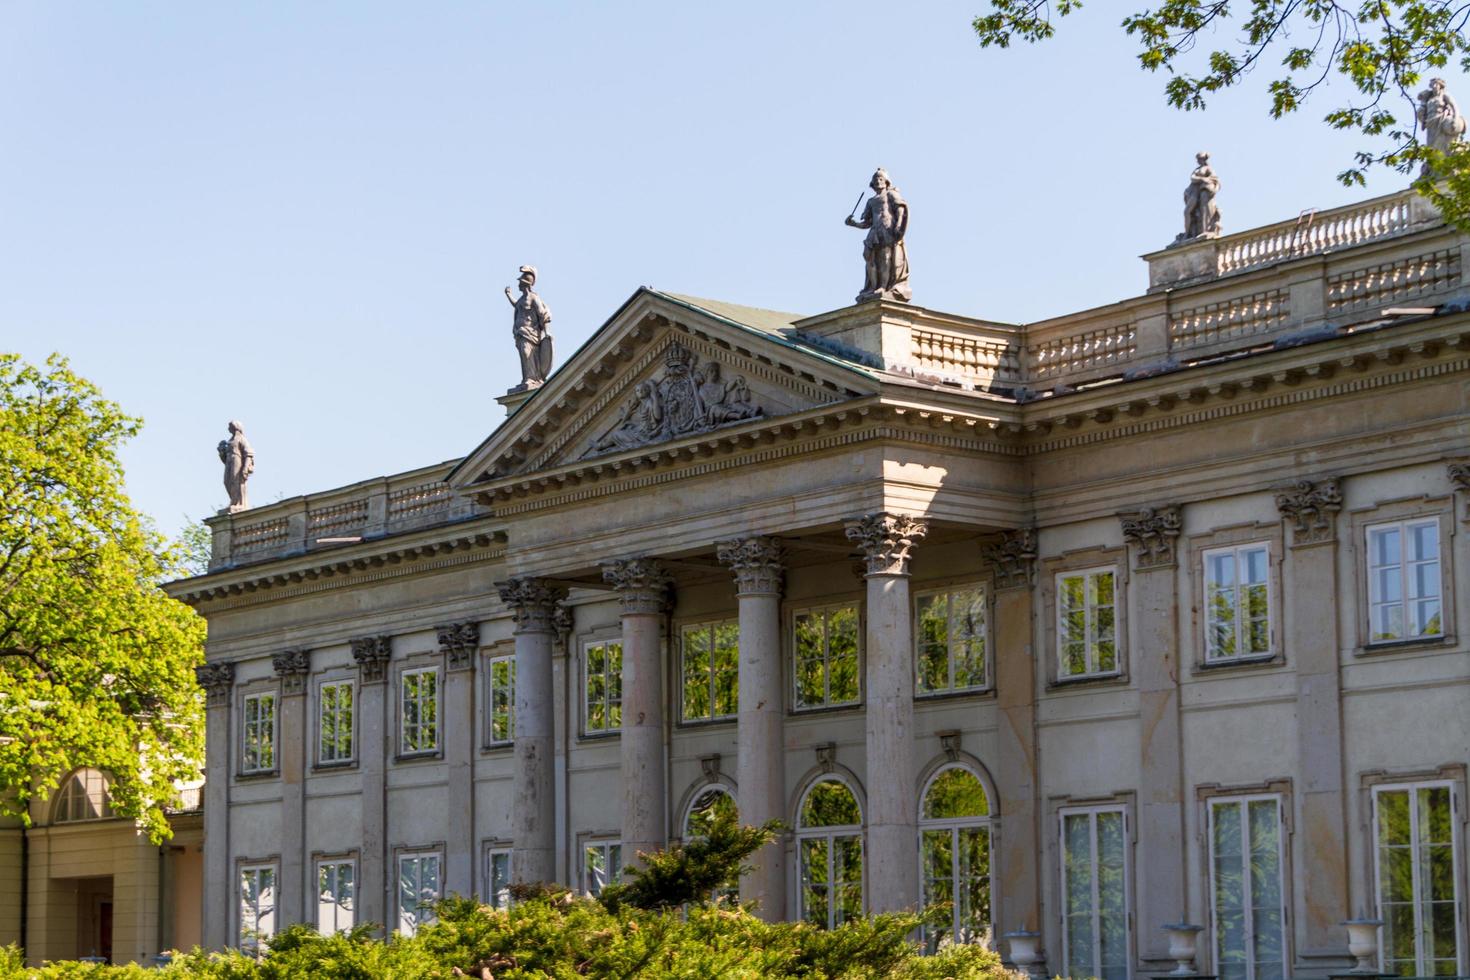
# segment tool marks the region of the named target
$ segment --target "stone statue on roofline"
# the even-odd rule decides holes
[[[551,372],[553,351],[549,327],[551,320],[549,308],[533,289],[538,271],[532,266],[524,265],[519,268],[519,299],[513,296],[508,286],[504,292],[513,309],[513,336],[521,362],[522,382],[512,392],[524,391],[541,386]]]
[[[1184,194],[1184,230],[1175,240],[1173,244],[1177,245],[1204,238],[1218,237],[1221,232],[1221,216],[1216,200],[1220,185],[1218,177],[1209,165],[1209,153],[1201,152],[1196,155],[1197,167],[1191,174],[1190,182]]]
[[[883,169],[878,168],[869,183],[874,195],[866,200],[860,219],[851,214],[845,220],[845,225],[867,230],[863,252],[866,268],[865,286],[855,299],[860,303],[878,298],[909,302],[912,296],[910,284],[905,239],[909,218],[908,206]]]
[[[1457,105],[1446,89],[1446,82],[1441,78],[1433,78],[1428,88],[1418,94],[1417,120],[1424,130],[1423,146],[1441,153],[1447,152],[1466,132],[1466,121],[1459,111]],[[1428,175],[1432,168],[1427,160],[1422,167],[1421,175]]]
[[[223,481],[229,497],[229,504],[224,513],[234,513],[249,508],[246,484],[254,469],[254,453],[244,434],[242,422],[232,420],[228,424],[230,439],[218,442],[217,450],[220,460],[224,465]]]

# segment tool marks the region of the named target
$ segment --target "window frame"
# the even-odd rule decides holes
[[[485,683],[485,733],[484,747],[492,749],[513,746],[515,741],[516,693],[516,656],[512,651],[487,655],[484,659]],[[497,713],[496,708],[496,692],[502,685],[496,684],[495,669],[498,664],[508,664],[508,683],[502,686],[507,687],[506,737],[496,738]]]
[[[444,729],[442,708],[443,704],[443,672],[439,663],[404,665],[397,673],[395,699],[397,720],[396,759],[405,760],[439,757],[442,753]],[[410,748],[407,743],[408,728],[405,710],[405,683],[410,676],[420,677],[431,674],[433,678],[434,742],[432,746],[424,748]]]
[[[110,781],[106,773],[95,767],[83,766],[71,771],[62,782],[52,806],[50,823],[54,825],[62,824],[91,823],[114,819],[110,795]],[[71,791],[79,784],[81,788],[80,795],[88,807],[96,811],[98,815],[76,817],[61,811],[73,808],[72,804],[79,796]],[[100,806],[93,807],[90,784],[94,775],[101,781]]]
[[[239,759],[237,774],[242,777],[263,777],[276,775],[279,770],[279,725],[280,691],[274,686],[252,690],[242,690],[240,697],[240,734],[238,742]],[[271,756],[268,765],[251,765],[251,753],[250,730],[252,724],[259,725],[259,718],[253,722],[248,718],[249,706],[253,701],[257,703],[266,698],[270,698],[270,740],[269,745]]]
[[[1463,817],[1463,786],[1461,780],[1442,775],[1418,779],[1409,778],[1376,782],[1367,787],[1369,794],[1369,841],[1371,878],[1374,916],[1385,921],[1385,926],[1377,930],[1377,953],[1380,972],[1386,974],[1385,943],[1388,931],[1383,914],[1379,795],[1389,792],[1407,792],[1412,813],[1417,806],[1417,792],[1423,789],[1446,788],[1450,795],[1451,854],[1456,936],[1456,975],[1464,975],[1466,968],[1465,884],[1462,880],[1465,861],[1464,842],[1461,824]],[[1414,907],[1416,962],[1415,976],[1433,976],[1432,970],[1427,973],[1420,968],[1425,963],[1419,940],[1422,934],[1421,902],[1415,900]],[[1411,846],[1411,860],[1416,868],[1420,865],[1417,846]],[[1417,821],[1411,817],[1409,826],[1417,831]],[[1414,879],[1417,888],[1419,875],[1415,874]]]
[[[349,931],[357,925],[357,908],[359,873],[357,859],[352,855],[322,856],[318,855],[313,862],[316,900],[317,910],[315,920],[317,931],[323,935],[330,935],[345,931]],[[330,933],[323,929],[321,914],[321,891],[320,886],[322,869],[328,867],[342,868],[348,866],[351,870],[351,891],[348,897],[350,904],[345,912],[351,920],[345,929],[339,925]],[[334,904],[337,910],[335,917],[339,918],[342,914],[341,896],[334,894]]]
[[[866,693],[865,672],[865,604],[859,599],[850,599],[793,606],[788,612],[786,635],[789,651],[785,661],[790,671],[789,693],[792,713],[799,714],[860,708],[864,706]],[[856,622],[856,674],[857,690],[854,700],[831,702],[831,661],[828,617],[831,612],[849,608],[853,610]],[[823,665],[824,697],[821,703],[801,704],[799,692],[798,647],[796,631],[797,620],[801,615],[819,614],[823,617]]]
[[[1200,666],[1208,668],[1245,664],[1255,664],[1280,659],[1279,606],[1275,588],[1280,575],[1273,541],[1261,538],[1237,542],[1224,542],[1200,548],[1199,571],[1201,588],[1199,626],[1201,637]],[[1209,600],[1211,583],[1211,557],[1228,553],[1233,557],[1236,571],[1234,622],[1238,645],[1243,620],[1249,626],[1240,597],[1241,553],[1260,550],[1265,552],[1266,578],[1264,584],[1266,599],[1267,650],[1263,652],[1239,653],[1232,655],[1212,654],[1212,624]]]
[[[1089,815],[1090,819],[1092,930],[1094,936],[1100,936],[1100,893],[1097,881],[1097,814],[1117,813],[1122,819],[1123,860],[1123,903],[1125,919],[1125,944],[1124,959],[1127,969],[1126,980],[1132,980],[1135,974],[1134,965],[1135,935],[1132,906],[1134,825],[1130,805],[1121,800],[1071,804],[1056,808],[1057,876],[1058,893],[1056,907],[1059,914],[1061,969],[1055,971],[1058,976],[1069,977],[1066,971],[1070,958],[1066,904],[1067,889],[1066,842],[1066,819],[1072,816]],[[1091,976],[1099,976],[1100,940],[1093,956]]]
[[[582,884],[583,891],[594,896],[600,895],[603,888],[621,881],[623,865],[627,864],[622,853],[623,843],[619,837],[592,835],[585,835],[579,842],[578,852],[580,859],[578,863],[578,877]],[[608,872],[608,879],[594,891],[590,874],[587,867],[587,854],[593,850],[601,850]],[[618,849],[618,857],[615,862],[611,856],[613,847]]]
[[[1449,608],[1454,602],[1453,593],[1448,593],[1446,535],[1440,515],[1414,517],[1402,517],[1364,523],[1362,542],[1364,550],[1363,571],[1366,588],[1363,623],[1366,646],[1373,648],[1444,642],[1449,634]],[[1409,560],[1407,547],[1411,527],[1434,526],[1436,536],[1436,556],[1433,562],[1437,568],[1440,629],[1438,633],[1376,638],[1374,631],[1374,608],[1379,605],[1397,605],[1403,617],[1401,621],[1406,629],[1412,601],[1408,593],[1410,573],[1415,564]],[[1376,584],[1373,543],[1375,532],[1397,530],[1400,538],[1400,555],[1398,563],[1400,597],[1395,604],[1375,600]]]
[[[911,610],[915,700],[922,700],[987,693],[995,689],[992,632],[994,605],[994,591],[990,582],[982,579],[966,579],[945,584],[929,586],[913,592]],[[921,600],[938,595],[946,596],[946,634],[952,621],[953,595],[967,591],[979,592],[984,619],[979,635],[983,649],[981,660],[984,682],[978,685],[954,686],[955,654],[952,637],[946,635],[947,671],[948,682],[944,688],[926,691],[921,689],[921,654],[919,605]]]
[[[1052,630],[1053,655],[1049,660],[1054,684],[1063,685],[1126,679],[1127,675],[1125,658],[1126,596],[1124,589],[1124,562],[1098,563],[1056,569],[1050,577],[1051,595],[1050,626]],[[1064,579],[1081,576],[1086,581],[1090,576],[1111,572],[1113,579],[1113,636],[1115,667],[1109,671],[1091,671],[1075,674],[1068,674],[1063,672],[1064,644],[1062,585]],[[1090,667],[1094,659],[1091,630],[1087,630],[1085,656]],[[1084,614],[1086,620],[1088,607],[1084,598]]]
[[[955,846],[959,831],[983,828],[987,833],[987,882],[989,901],[984,917],[990,932],[986,945],[994,946],[995,937],[995,914],[997,905],[995,867],[998,824],[992,792],[987,780],[976,768],[962,761],[945,762],[933,770],[923,781],[918,798],[917,817],[920,908],[926,907],[926,880],[924,856],[924,832],[949,831],[951,835],[951,881],[956,887],[960,879],[958,864],[959,848]],[[975,779],[985,796],[987,813],[982,816],[927,818],[923,816],[925,799],[937,780],[945,773],[957,769]],[[960,906],[957,902],[952,905],[950,932],[951,939],[959,935]],[[921,924],[921,934],[927,949],[928,926]]]
[[[857,841],[861,859],[859,916],[866,915],[869,909],[868,883],[867,811],[862,794],[858,790],[854,782],[840,772],[824,772],[811,779],[799,795],[792,825],[795,850],[796,922],[806,922],[803,882],[803,840],[820,839],[827,841],[826,862],[828,895],[827,924],[821,928],[830,930],[848,920],[835,917],[838,905],[831,900],[834,888],[835,844],[837,837],[850,838]],[[835,782],[845,787],[852,797],[858,809],[859,823],[852,825],[828,825],[817,827],[803,827],[801,817],[806,801],[815,788],[825,782]]]
[[[486,841],[483,850],[483,862],[484,902],[491,907],[504,912],[512,905],[508,887],[514,883],[514,852],[510,841]],[[494,870],[495,858],[504,856],[506,871],[505,901],[502,905],[496,891]]]
[[[579,738],[602,738],[620,736],[622,729],[623,681],[623,659],[625,654],[621,632],[584,636],[579,645],[580,662],[579,667],[580,684],[579,693]],[[610,643],[619,646],[618,695],[616,701],[619,713],[619,721],[617,726],[606,725],[599,728],[589,728],[590,719],[589,684],[589,651],[595,647],[607,647]],[[610,675],[605,667],[602,675],[604,682],[604,695],[600,703],[604,710],[604,716],[609,718],[613,700],[607,693],[610,689],[606,682]]]
[[[234,930],[235,948],[249,955],[261,955],[260,944],[276,935],[279,930],[280,891],[281,885],[280,862],[277,858],[260,860],[237,860],[234,878]],[[272,876],[273,901],[270,907],[271,927],[270,932],[262,934],[258,932],[256,938],[247,945],[244,933],[245,919],[244,878],[249,873],[259,873],[268,870]],[[261,917],[260,906],[257,901],[254,913],[257,926]]]
[[[355,678],[348,676],[328,676],[320,679],[316,685],[315,710],[316,738],[315,768],[322,769],[351,767],[357,763],[359,690]],[[325,690],[330,687],[337,688],[347,687],[351,699],[350,710],[351,714],[347,734],[350,751],[343,758],[325,759],[323,753],[327,731],[324,700]],[[340,712],[340,704],[334,711]]]
[[[1217,912],[1215,876],[1216,851],[1215,836],[1217,807],[1232,804],[1248,809],[1251,803],[1270,801],[1276,804],[1277,834],[1277,854],[1280,902],[1282,977],[1290,977],[1292,973],[1292,907],[1288,839],[1292,829],[1288,819],[1288,796],[1278,791],[1226,792],[1205,798],[1205,847],[1206,893],[1210,919],[1210,933],[1209,954],[1216,974],[1221,970],[1220,953],[1221,935]],[[1248,948],[1254,946],[1254,916],[1247,915],[1245,922]],[[1247,959],[1247,980],[1256,980],[1255,959]],[[1243,861],[1248,859],[1251,846],[1247,834],[1242,834]],[[1246,911],[1253,912],[1259,907],[1246,900]],[[1243,890],[1250,891],[1249,876],[1243,877]],[[1244,826],[1248,830],[1248,816]]]
[[[437,916],[430,912],[428,917],[416,920],[411,930],[405,932],[404,925],[403,888],[403,865],[406,861],[434,859],[437,863],[437,890],[430,901],[439,901],[445,897],[445,859],[443,850],[437,847],[422,848],[405,848],[395,850],[393,865],[394,872],[393,885],[393,910],[394,920],[393,933],[410,936],[416,934],[419,928],[437,921]],[[415,913],[423,907],[422,890],[422,866],[420,866],[419,879],[420,898],[415,907]]]
[[[678,722],[682,726],[705,726],[733,722],[738,717],[739,617],[721,618],[693,620],[679,624],[675,633],[678,645],[677,670],[674,683]],[[707,672],[711,714],[707,717],[690,717],[686,714],[685,689],[685,634],[694,630],[709,630],[710,648],[710,664]],[[732,711],[725,714],[715,714],[717,683],[717,673],[714,662],[715,630],[724,626],[734,626],[736,639],[734,668],[736,702]]]
[[[1357,606],[1353,613],[1357,635],[1354,656],[1367,657],[1392,654],[1403,649],[1420,649],[1428,651],[1456,646],[1457,642],[1456,539],[1459,529],[1455,514],[1454,496],[1426,496],[1377,502],[1350,512],[1351,533],[1348,540],[1352,549],[1352,570]],[[1372,635],[1369,578],[1371,574],[1368,529],[1387,525],[1432,520],[1439,520],[1439,546],[1442,630],[1440,635],[1396,640],[1374,641]]]

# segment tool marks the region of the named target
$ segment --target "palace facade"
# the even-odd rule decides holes
[[[1011,958],[1035,932],[1047,974],[1120,978],[1171,969],[1166,924],[1200,924],[1198,972],[1254,980],[1348,968],[1346,919],[1378,917],[1384,970],[1407,975],[1467,973],[1465,797],[1470,750],[1470,655],[1458,627],[1470,604],[1455,575],[1470,568],[1470,291],[1461,235],[1408,193],[1147,255],[1148,291],[1107,307],[1024,325],[997,323],[882,299],[806,317],[640,289],[542,387],[502,397],[510,415],[465,458],[214,518],[211,571],[169,588],[209,617],[203,931],[206,946],[247,946],[292,922],[412,930],[451,892],[504,903],[511,880],[554,881],[594,893],[643,851],[698,834],[710,815],[733,807],[746,824],[778,818],[788,827],[739,888],[765,915],[832,925],[861,912],[952,903],[926,937],[989,940]]]

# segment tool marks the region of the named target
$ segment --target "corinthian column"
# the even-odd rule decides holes
[[[870,912],[880,912],[916,908],[919,901],[917,854],[917,806],[913,741],[913,705],[914,687],[913,640],[909,580],[909,556],[913,545],[927,532],[927,524],[908,516],[882,512],[846,522],[846,536],[859,545],[866,557],[867,609],[866,656],[866,763],[868,787],[868,832],[867,869]]]
[[[272,656],[273,669],[281,680],[279,755],[282,793],[280,846],[281,862],[277,921],[282,926],[309,921],[306,917],[305,810],[304,782],[307,748],[305,697],[310,673],[310,650],[291,650]]]
[[[667,841],[665,772],[664,768],[662,675],[660,650],[662,617],[672,579],[657,561],[646,558],[633,558],[603,563],[603,578],[619,592],[623,638],[621,746],[623,861],[637,864],[636,853],[664,848]]]
[[[501,599],[514,613],[515,673],[514,751],[516,762],[511,813],[513,841],[512,872],[515,880],[529,883],[555,881],[555,816],[552,651],[556,605],[568,595],[565,589],[533,578],[516,578],[496,585]]]
[[[202,906],[203,944],[206,949],[220,950],[230,943],[229,926],[233,893],[229,832],[229,794],[232,741],[231,728],[234,676],[234,663],[221,662],[196,666],[196,679],[206,693],[206,743],[204,801],[205,855],[203,865],[204,896]]]
[[[758,825],[784,816],[783,700],[781,659],[780,608],[783,569],[781,547],[776,541],[761,536],[722,542],[717,549],[718,559],[731,567],[736,581],[739,616],[737,771],[739,818],[744,825]],[[784,844],[777,839],[754,855],[752,871],[740,879],[740,900],[758,902],[758,914],[767,921],[785,920]]]

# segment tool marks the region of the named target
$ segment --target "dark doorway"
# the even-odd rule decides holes
[[[104,901],[99,904],[98,915],[98,954],[109,963],[113,963],[113,904],[109,901]]]

